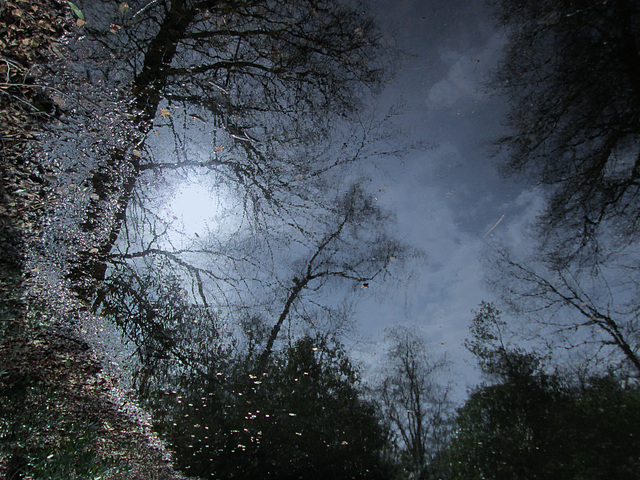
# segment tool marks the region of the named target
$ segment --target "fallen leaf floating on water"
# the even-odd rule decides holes
[[[164,118],[170,116],[171,116],[171,112],[167,109],[163,108],[160,108],[160,115]]]
[[[71,1],[67,1],[67,2],[71,9],[78,18],[82,20],[85,20],[85,18],[82,11],[73,3]]]

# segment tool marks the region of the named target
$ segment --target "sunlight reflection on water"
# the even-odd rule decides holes
[[[218,216],[222,210],[224,198],[214,195],[202,184],[189,182],[181,186],[178,190],[176,195],[167,207],[168,213],[171,215],[176,216],[181,223],[187,235],[197,234],[201,234],[205,232],[210,221]]]
[[[203,237],[210,233],[218,234],[237,230],[241,222],[232,194],[222,185],[209,186],[205,184],[204,180],[200,175],[200,178],[186,180],[176,186],[175,195],[166,204],[162,215],[174,222],[175,231],[186,238]]]

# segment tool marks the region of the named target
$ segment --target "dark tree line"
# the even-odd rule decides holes
[[[174,376],[166,381],[167,388],[150,392],[145,400],[155,413],[159,430],[176,450],[178,461],[185,472],[204,478],[253,478],[257,477],[290,478],[390,478],[396,467],[383,453],[390,447],[376,404],[363,398],[358,371],[339,344],[327,338],[306,336],[276,353],[264,363],[257,357],[240,353],[225,366],[209,372],[209,376],[187,377]]]
[[[438,429],[444,440],[431,453],[422,475],[409,478],[458,479],[518,479],[557,478],[561,479],[636,478],[640,470],[637,431],[640,426],[640,392],[637,383],[613,372],[589,373],[588,369],[565,365],[558,369],[540,354],[513,343],[506,328],[509,324],[494,304],[484,303],[475,313],[466,346],[474,355],[485,378],[484,382],[470,390],[468,398],[453,412],[448,412],[448,423]]]
[[[438,462],[439,478],[456,479],[557,478],[561,479],[636,478],[640,468],[636,430],[640,427],[640,393],[636,387],[626,387],[615,377],[595,377],[570,382],[563,374],[548,374],[541,370],[539,360],[510,353],[510,358],[504,361],[512,367],[497,384],[483,386],[475,390],[458,412],[455,420],[452,439],[440,455]]]

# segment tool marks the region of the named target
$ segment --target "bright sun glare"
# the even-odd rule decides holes
[[[178,188],[175,196],[168,206],[168,213],[175,218],[181,223],[185,234],[189,236],[206,232],[212,221],[222,213],[222,196],[216,194],[216,192],[212,192],[200,183],[194,182],[186,182]]]

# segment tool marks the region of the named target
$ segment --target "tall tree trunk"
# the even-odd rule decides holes
[[[144,141],[150,130],[167,83],[168,69],[176,55],[179,42],[184,36],[197,13],[196,8],[187,8],[185,0],[173,0],[170,8],[156,35],[147,45],[142,72],[135,78],[132,92],[135,118],[132,125],[139,133],[130,144],[114,151],[98,166],[89,181],[97,197],[91,198],[86,220],[80,225],[83,232],[89,235],[94,234],[106,217],[111,216],[107,234],[94,235],[99,244],[78,252],[78,257],[68,277],[76,283],[76,289],[85,298],[93,297],[100,282],[104,280],[106,273],[108,256],[119,236],[126,217],[126,212],[140,175],[140,157],[133,153]],[[117,195],[117,206],[108,212],[106,199]],[[94,302],[94,310],[101,303],[104,293],[99,291]]]

